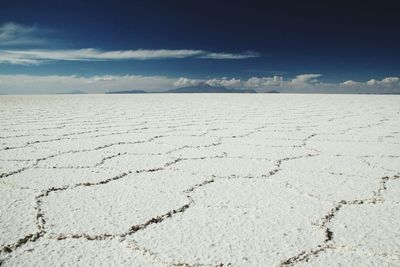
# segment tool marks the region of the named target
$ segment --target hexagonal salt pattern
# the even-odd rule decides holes
[[[21,96],[0,96],[0,265],[9,266],[322,266],[400,266],[400,212],[400,135],[399,96],[321,95],[273,95],[269,94],[247,95],[220,94],[188,95],[151,94],[147,95]]]

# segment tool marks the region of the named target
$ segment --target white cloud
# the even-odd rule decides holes
[[[394,87],[400,87],[400,78],[398,77],[386,77],[380,81],[375,79],[371,79],[366,82],[366,85],[371,86],[377,86]]]
[[[204,52],[200,50],[188,50],[184,49],[180,50],[168,50],[164,49],[156,50],[148,50],[144,49],[134,50],[108,51],[104,51],[91,48],[86,49],[68,50],[3,50],[0,54],[0,63],[5,62],[17,64],[21,61],[21,64],[25,64],[30,61],[37,63],[45,61],[59,60],[70,61],[95,61],[118,60],[123,60],[134,59],[139,60],[154,59],[177,58],[193,57],[194,56],[203,54]]]
[[[107,91],[130,90],[136,89],[141,90],[155,91],[172,88],[176,79],[163,76],[120,75],[110,75],[85,77],[74,75],[65,76],[61,75],[38,76],[32,75],[20,75],[0,75],[0,93],[15,94],[33,94],[60,93],[78,90],[84,91],[90,93],[102,93]]]
[[[248,88],[257,89],[260,91],[267,91],[271,90],[276,89],[283,91],[287,91],[296,92],[300,90],[311,90],[317,87],[319,88],[328,86],[330,85],[322,83],[317,79],[323,75],[319,74],[301,74],[292,79],[286,79],[282,76],[277,76],[277,75],[270,77],[252,77],[247,80],[243,82],[243,85]]]
[[[327,83],[320,81],[322,74],[301,74],[292,79],[285,79],[281,76],[263,77],[252,77],[246,80],[234,79],[236,78],[229,79],[225,78],[219,79],[212,79],[204,82],[206,82],[213,85],[216,84],[228,87],[237,88],[242,88],[244,87],[257,90],[261,92],[264,91],[277,90],[282,92],[325,93],[385,93],[400,92],[400,78],[396,77],[388,77],[381,80],[381,81],[372,79],[366,82],[361,82],[350,80],[340,83]]]
[[[115,81],[120,77],[127,77],[125,76],[118,76],[108,75],[105,75],[101,76],[94,76],[90,78],[85,80],[85,83],[91,84],[94,83],[102,82]]]
[[[328,85],[319,82],[315,79],[322,76],[319,74],[303,74],[297,76],[293,79],[289,79],[285,80],[282,76],[262,77],[252,77],[246,80],[242,80],[237,78],[229,78],[225,77],[221,78],[201,79],[196,80],[187,78],[181,78],[174,84],[177,86],[188,86],[195,85],[200,83],[204,83],[208,84],[212,86],[222,86],[230,88],[246,88],[253,89],[261,91],[268,91],[272,89],[279,89],[285,90],[289,87],[292,91],[298,89],[313,88],[317,86],[323,86]]]
[[[240,79],[234,79],[236,78],[229,79],[225,77],[221,78],[215,78],[205,81],[208,85],[215,86],[234,87],[241,87],[242,85],[242,83]]]
[[[246,87],[260,89],[267,89],[271,87],[280,87],[284,85],[285,83],[282,76],[274,76],[272,77],[253,77],[247,80],[244,84]]]
[[[44,62],[53,61],[100,61],[123,60],[139,60],[192,58],[214,59],[227,60],[236,60],[259,57],[259,53],[251,52],[237,53],[217,52],[195,49],[146,49],[124,50],[116,50],[106,51],[93,48],[71,49],[16,49],[15,46],[22,45],[32,48],[40,44],[44,44],[48,45],[55,42],[53,39],[50,43],[48,38],[49,30],[35,26],[30,26],[10,22],[0,25],[0,46],[7,47],[14,47],[11,49],[0,50],[0,64],[38,65]]]
[[[370,79],[369,82],[368,80],[366,84],[369,86],[377,85],[378,83],[379,82],[375,79]]]
[[[42,33],[46,30],[40,29],[36,26],[28,26],[20,24],[10,22],[0,25],[0,46],[21,45],[34,45],[43,43],[47,40],[45,38],[41,37]]]
[[[245,59],[259,57],[260,55],[259,53],[251,52],[247,52],[242,54],[224,53],[208,53],[202,56],[201,57],[201,58],[212,59]]]
[[[322,76],[321,74],[304,74],[296,76],[294,79],[291,80],[291,84],[296,86],[303,85],[301,86],[308,85],[318,83],[318,78]]]
[[[233,78],[230,79],[226,77],[221,78],[203,79],[192,79],[184,77],[180,77],[174,84],[174,86],[179,87],[184,87],[197,85],[201,83],[207,84],[211,86],[217,87],[222,86],[232,88],[238,88],[243,86],[243,82],[239,79]]]
[[[279,89],[283,91],[287,90],[289,88],[292,92],[301,89],[312,89],[316,87],[323,87],[328,85],[319,82],[316,78],[322,77],[320,74],[303,74],[297,76],[293,79],[289,79],[285,80],[282,76],[262,77],[252,77],[246,80],[242,80],[237,78],[229,78],[225,77],[221,78],[201,79],[180,78],[174,85],[179,87],[196,85],[200,83],[204,83],[208,84],[212,86],[222,86],[230,88],[245,88],[254,89],[260,91],[268,91],[272,89]]]
[[[121,75],[100,75],[88,77],[84,77],[75,75],[68,76],[56,75],[45,76],[25,75],[0,75],[0,93],[19,94],[61,93],[76,90],[81,90],[90,93],[100,93],[108,91],[131,90],[161,91],[175,87],[181,87],[192,86],[201,83],[205,83],[214,86],[223,86],[234,89],[245,88],[254,89],[260,92],[273,90],[277,90],[281,92],[306,93],[400,93],[400,77],[388,77],[381,80],[371,79],[365,82],[357,82],[350,80],[340,83],[325,83],[315,79],[322,76],[318,74],[305,74],[299,75],[292,79],[285,79],[281,76],[263,77],[254,77],[244,80],[236,78],[228,78],[194,79],[183,77],[178,79],[161,76]]]
[[[103,50],[89,48],[84,49],[68,50],[50,50],[46,49],[36,50],[2,50],[0,53],[0,63],[19,64],[39,64],[43,62],[50,61],[98,61],[121,60],[149,60],[153,59],[186,58],[197,58],[220,59],[241,59],[250,57],[248,54],[242,54],[211,53],[203,50],[180,49],[176,50],[166,49],[151,50],[147,49],[129,50],[101,51]]]
[[[371,79],[366,82],[357,82],[350,80],[347,81],[340,84],[340,85],[344,87],[351,88],[359,92],[363,92],[376,93],[376,92],[387,93],[397,92],[400,93],[400,78],[398,77],[386,77],[381,80],[373,79]]]
[[[341,84],[341,85],[346,86],[357,86],[362,84],[361,82],[357,82],[352,80],[348,80],[342,83]]]
[[[398,77],[386,77],[381,80],[371,79],[365,83],[367,84],[365,85],[371,86],[375,86],[392,87],[400,87],[400,78]]]
[[[4,64],[5,63],[9,64],[22,65],[37,65],[41,63],[41,60],[36,59],[32,58],[21,57],[20,55],[13,54],[0,51],[0,64]]]
[[[400,80],[398,77],[387,77],[385,78],[380,82],[385,85],[390,85],[388,86],[399,84],[399,80]]]
[[[181,77],[174,83],[174,86],[179,87],[184,87],[196,85],[203,81],[199,80],[182,77]]]

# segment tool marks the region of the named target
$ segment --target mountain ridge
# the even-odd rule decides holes
[[[133,90],[117,91],[111,92],[113,91],[105,92],[107,94],[137,94],[160,93],[256,93],[258,92],[252,89],[229,89],[223,86],[212,86],[208,84],[204,83],[196,85],[183,87],[156,92],[147,92],[143,90]]]

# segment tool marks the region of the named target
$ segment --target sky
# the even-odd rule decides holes
[[[254,89],[260,92],[274,91],[297,93],[400,93],[400,3],[396,1],[306,1],[287,0],[275,1],[212,1],[206,0],[180,1],[176,0],[164,1],[73,0],[65,1],[54,0],[42,1],[2,0],[0,11],[0,94],[51,94],[78,90],[90,93],[102,93],[108,91],[133,90],[159,91],[204,83],[214,86],[223,86],[234,89]]]

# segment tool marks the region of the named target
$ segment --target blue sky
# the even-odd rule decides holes
[[[364,1],[153,1],[35,1],[5,0],[0,11],[0,93],[55,93],[74,90],[93,92],[131,89],[158,90],[204,82],[235,88],[252,88],[259,91],[278,90],[285,92],[327,92],[332,93],[383,92],[400,92],[400,58],[400,20],[397,13],[400,6],[396,1],[375,1],[371,4]]]

